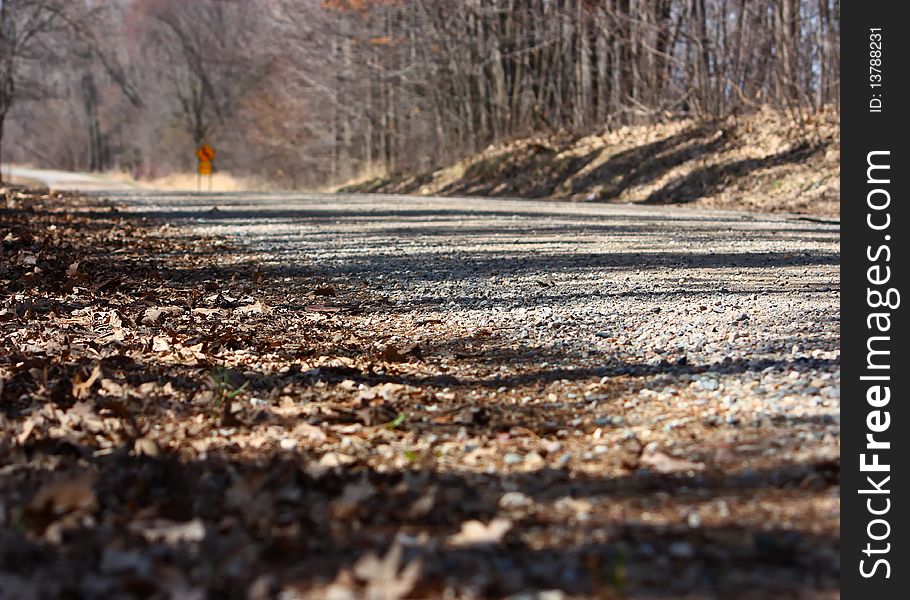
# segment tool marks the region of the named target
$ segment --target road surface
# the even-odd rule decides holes
[[[96,174],[33,168],[3,164],[2,171],[4,178],[11,177],[15,180],[35,182],[51,189],[59,190],[82,191],[123,190],[134,189],[129,183]]]
[[[497,489],[492,512],[514,523],[523,558],[513,561],[471,552],[442,555],[432,549],[438,530],[401,530],[408,547],[423,557],[425,573],[441,578],[467,570],[473,574],[452,584],[455,590],[594,589],[617,574],[592,574],[586,555],[621,539],[630,587],[675,596],[739,597],[747,589],[760,598],[782,593],[836,595],[838,565],[839,463],[839,225],[799,217],[623,205],[459,198],[273,193],[189,194],[112,189],[104,193],[129,217],[167,224],[169,235],[224,237],[223,264],[255,264],[262,286],[322,294],[312,300],[340,313],[312,315],[312,328],[328,318],[344,327],[337,344],[357,345],[363,356],[374,356],[390,347],[401,353],[417,347],[419,359],[404,363],[393,380],[428,389],[437,402],[410,405],[409,422],[436,423],[447,406],[487,408],[454,418],[462,430],[418,428],[381,444],[365,444],[349,429],[338,429],[364,463],[380,472],[387,459],[434,447],[437,472],[464,479],[472,489]],[[313,358],[298,368],[317,379],[349,364]],[[352,394],[363,386],[326,377],[314,388]],[[372,366],[364,382],[389,375]],[[394,500],[372,497],[371,506]],[[309,331],[288,331],[306,340]],[[497,417],[507,405],[512,417]]]
[[[605,358],[628,361],[630,366],[658,364],[668,359],[707,365],[728,361],[746,367],[766,361],[784,369],[804,358],[837,361],[839,225],[805,220],[799,217],[621,205],[453,198],[421,198],[393,196],[246,193],[215,195],[119,192],[111,196],[127,203],[129,213],[166,219],[185,231],[226,236],[246,249],[250,256],[277,273],[311,273],[348,280],[385,306],[380,317],[388,335],[411,335],[414,322],[440,321],[465,334],[480,327],[492,327],[514,343],[554,355],[548,362],[598,364]]]

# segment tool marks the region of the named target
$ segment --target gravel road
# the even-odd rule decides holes
[[[839,224],[775,215],[698,211],[674,208],[448,198],[431,199],[391,196],[369,196],[232,194],[213,197],[149,194],[131,197],[131,210],[166,217],[188,230],[230,237],[246,247],[260,262],[292,274],[304,272],[345,279],[370,295],[375,305],[363,324],[373,323],[392,342],[399,327],[406,336],[421,336],[421,324],[441,322],[452,332],[467,334],[480,327],[492,328],[512,345],[548,355],[549,368],[605,367],[613,364],[651,372],[666,362],[751,369],[836,366],[838,355],[839,291]],[[837,377],[831,377],[822,398],[836,399]],[[809,403],[820,392],[809,387],[802,398]],[[787,390],[803,380],[787,376]],[[837,403],[823,403],[836,415]],[[773,414],[778,407],[773,403],[765,408]]]
[[[839,224],[799,217],[621,205],[396,196],[256,194],[194,195],[110,192],[133,215],[168,219],[176,235],[218,234],[245,251],[224,259],[255,261],[272,280],[300,286],[318,279],[339,292],[321,301],[341,312],[313,315],[313,319],[337,319],[380,349],[392,347],[404,355],[415,343],[421,360],[396,370],[397,381],[432,387],[441,406],[514,406],[534,435],[474,434],[468,425],[451,434],[422,434],[407,444],[436,447],[440,470],[496,476],[561,469],[575,484],[554,485],[550,494],[502,483],[501,513],[518,521],[532,496],[551,516],[543,530],[523,534],[527,544],[568,544],[553,527],[568,526],[576,549],[598,541],[598,530],[629,541],[629,585],[685,592],[706,588],[723,597],[747,587],[773,596],[781,588],[835,593],[837,579],[839,448]],[[571,588],[571,564],[540,586]],[[479,590],[503,567],[474,566]],[[416,405],[413,414],[429,417],[440,407]],[[366,448],[367,460],[385,450]],[[674,568],[672,583],[659,571]],[[580,481],[597,482],[587,493]],[[626,485],[638,494],[617,494]]]
[[[134,189],[134,186],[125,181],[117,180],[103,175],[90,173],[52,170],[26,167],[3,164],[1,168],[4,175],[10,179],[28,182],[36,182],[51,189],[90,192],[102,192],[116,190],[125,190]]]

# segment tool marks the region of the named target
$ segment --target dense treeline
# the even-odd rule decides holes
[[[567,129],[579,131],[659,121],[682,115],[710,119],[771,106],[788,112],[796,122],[824,106],[836,106],[839,92],[839,0],[194,0],[121,0],[117,2],[57,3],[39,0],[5,0],[0,31],[0,82],[21,78],[31,88],[6,104],[0,92],[0,120],[10,104],[7,147],[15,160],[86,169],[127,169],[144,177],[192,167],[194,146],[205,140],[219,148],[219,166],[240,173],[258,174],[287,187],[347,179],[363,172],[423,170],[479,150],[495,142],[535,132]],[[14,48],[9,40],[22,32],[21,21],[36,10],[45,10],[52,35],[40,31]]]

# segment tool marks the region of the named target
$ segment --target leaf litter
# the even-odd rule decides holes
[[[594,397],[617,409],[642,386],[635,376],[522,382],[523,366],[503,349],[495,331],[454,332],[441,320],[422,321],[410,335],[381,302],[342,277],[328,281],[317,274],[291,278],[215,238],[181,234],[162,220],[113,212],[105,201],[19,190],[2,209],[0,286],[0,596],[21,597],[21,589],[47,596],[100,597],[351,598],[504,597],[530,591],[555,597],[606,597],[633,591],[697,597],[740,588],[836,591],[838,463],[783,464],[773,456],[789,438],[783,427],[729,443],[713,429],[623,427],[581,410],[574,398]],[[502,366],[516,383],[502,385]],[[453,351],[447,339],[463,339]]]

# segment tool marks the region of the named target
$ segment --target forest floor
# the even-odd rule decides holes
[[[563,133],[519,139],[506,144],[492,146],[481,153],[450,166],[425,173],[363,179],[340,187],[340,191],[562,199],[650,204],[687,204],[699,207],[761,211],[782,211],[831,216],[839,214],[840,139],[838,115],[832,111],[808,115],[798,127],[788,115],[768,109],[753,114],[707,123],[687,119],[647,126],[625,127],[615,131],[585,135]]]
[[[0,232],[0,598],[540,598],[836,598],[839,566],[839,226],[822,219],[610,204],[366,196],[263,194],[188,195],[128,191],[101,200],[6,190]]]

